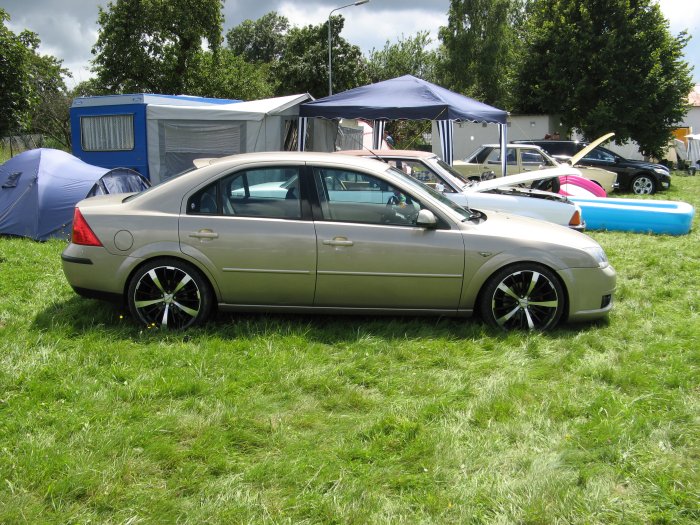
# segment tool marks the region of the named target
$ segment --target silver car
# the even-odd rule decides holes
[[[476,312],[489,324],[507,329],[550,329],[563,320],[578,321],[604,317],[611,308],[616,276],[600,245],[584,234],[546,222],[494,212],[477,212],[461,207],[431,189],[376,160],[321,153],[276,152],[247,154],[206,161],[204,166],[138,194],[92,197],[76,205],[72,241],[62,254],[63,269],[70,285],[82,296],[125,302],[138,323],[180,329],[204,322],[213,310],[314,313],[419,314],[470,316]]]
[[[482,210],[494,210],[543,220],[567,226],[580,231],[585,230],[585,224],[580,207],[562,195],[546,191],[511,186],[514,182],[524,177],[515,175],[477,182],[466,178],[443,161],[435,153],[407,150],[350,150],[337,153],[378,159],[384,161],[423,183],[432,187],[459,205]],[[564,167],[547,170],[539,170],[534,173],[547,173],[549,177],[570,173]]]

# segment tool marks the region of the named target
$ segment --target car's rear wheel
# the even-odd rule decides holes
[[[159,327],[171,329],[183,329],[205,322],[212,308],[212,293],[209,284],[197,269],[186,262],[175,259],[160,259],[144,265],[133,275],[128,288],[128,303],[131,314],[140,322],[150,327]]]
[[[632,180],[631,187],[633,193],[637,195],[644,195],[653,194],[655,191],[655,181],[651,176],[647,175],[638,175]]]
[[[545,330],[553,328],[560,321],[565,309],[564,289],[554,272],[543,266],[535,263],[520,263],[501,269],[488,281],[481,295],[479,307],[483,320],[493,326],[508,330]]]

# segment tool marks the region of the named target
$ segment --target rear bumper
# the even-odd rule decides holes
[[[65,249],[61,256],[63,272],[68,282],[75,292],[85,297],[108,300],[114,302],[122,297],[124,290],[124,285],[120,278],[124,272],[122,266],[126,258],[109,254],[104,247],[83,246],[70,243]],[[95,265],[99,266],[99,271],[95,271]]]

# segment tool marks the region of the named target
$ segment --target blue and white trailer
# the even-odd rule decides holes
[[[118,167],[132,168],[148,178],[153,185],[192,167],[194,159],[217,157],[248,152],[290,150],[297,149],[297,136],[300,104],[313,98],[307,94],[282,97],[247,102],[186,96],[137,94],[75,98],[71,108],[71,130],[74,155],[87,163],[107,168]],[[320,151],[331,150],[335,137],[335,128],[319,124],[314,143]]]
[[[174,106],[203,107],[237,103],[239,100],[214,99],[198,97],[145,94],[129,94],[122,95],[81,97],[74,99],[70,111],[70,119],[73,155],[90,164],[107,168],[126,167],[136,170],[149,179],[147,127],[147,107],[152,106]]]

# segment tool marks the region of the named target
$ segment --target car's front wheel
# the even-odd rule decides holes
[[[508,330],[545,330],[553,328],[560,321],[565,309],[564,289],[554,272],[543,266],[535,263],[521,263],[501,269],[487,283],[480,298],[479,310],[484,321],[493,326]]]
[[[631,187],[633,193],[637,195],[644,195],[653,194],[655,191],[655,181],[651,176],[647,175],[638,175],[632,180]]]
[[[213,296],[210,285],[197,269],[188,263],[175,259],[160,259],[149,263],[140,268],[133,276],[128,287],[127,298],[130,311],[133,317],[145,325],[173,329],[184,329],[204,322],[211,312]]]

